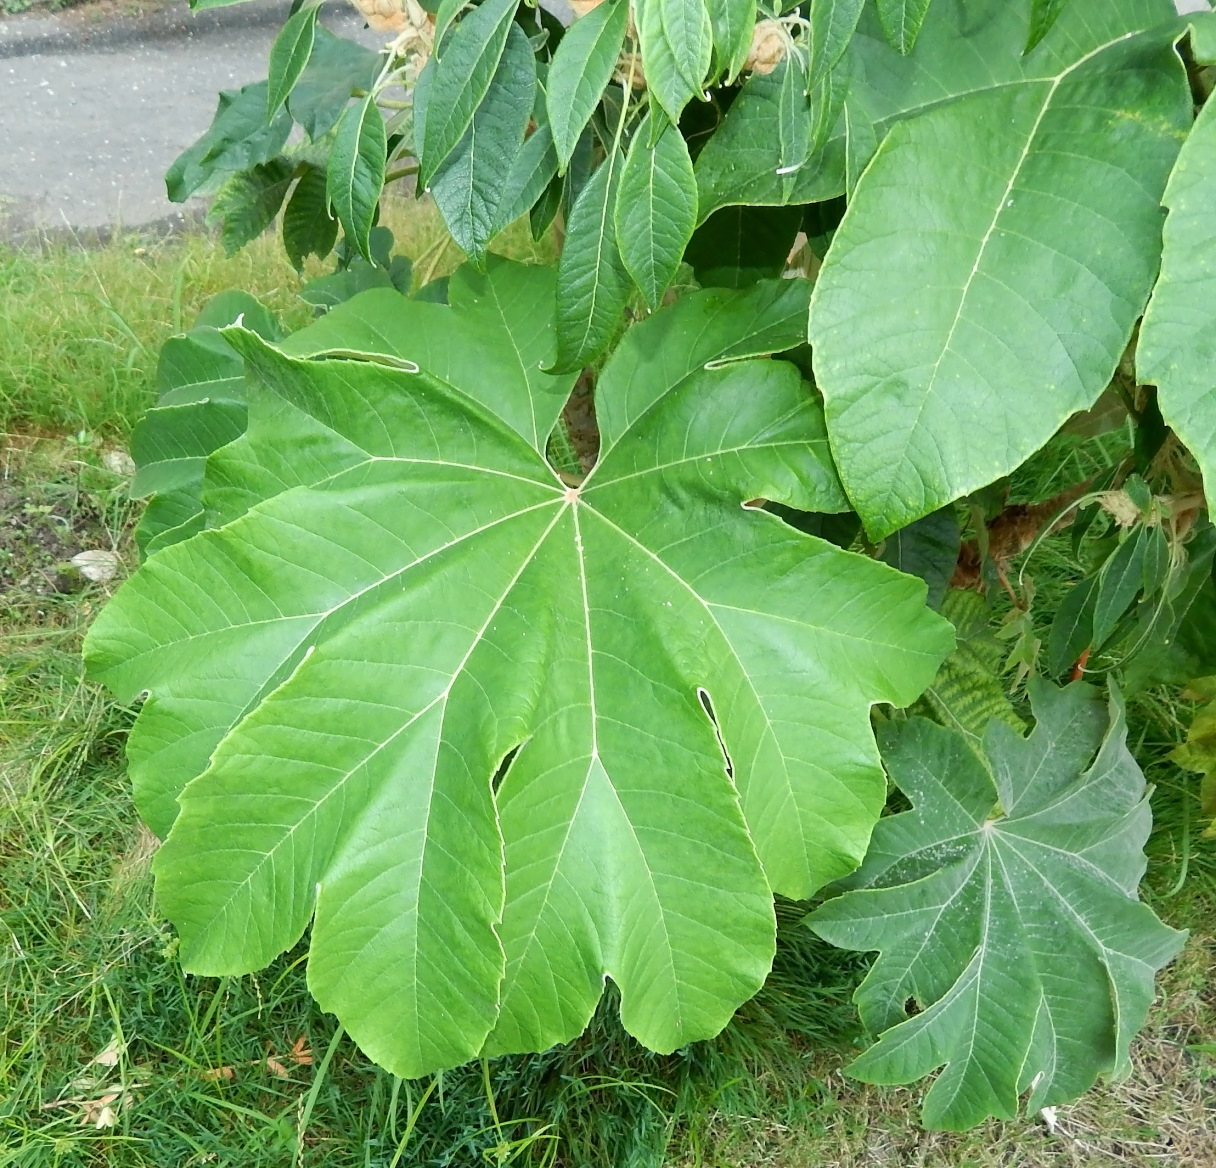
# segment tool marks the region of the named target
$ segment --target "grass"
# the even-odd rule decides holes
[[[236,1166],[243,1168],[549,1165],[565,1168],[814,1168],[1105,1165],[1205,1166],[1215,1163],[1216,998],[1212,985],[1216,857],[1200,843],[1195,784],[1164,757],[1182,737],[1191,710],[1169,691],[1152,690],[1132,708],[1132,742],[1156,789],[1145,896],[1169,922],[1194,929],[1188,948],[1162,978],[1160,1000],[1136,1048],[1136,1073],[1060,1111],[1054,1131],[1038,1118],[989,1125],[960,1137],[920,1131],[915,1120],[921,1088],[869,1089],[840,1074],[859,1032],[849,999],[865,959],[829,948],[797,925],[801,906],[783,905],[778,962],[767,986],[720,1038],[663,1058],[643,1051],[619,1030],[609,1000],[580,1041],[540,1055],[481,1062],[429,1081],[401,1082],[368,1062],[307,995],[301,947],[255,976],[206,980],[181,973],[173,934],[156,909],[149,869],[156,843],[137,821],[124,776],[122,745],[132,715],[80,677],[79,642],[107,587],[61,577],[60,562],[76,546],[115,548],[131,565],[130,506],[111,455],[152,397],[156,346],[221,287],[248,286],[293,324],[307,315],[292,299],[298,283],[270,238],[230,260],[206,237],[159,241],[128,237],[86,254],[62,242],[0,258],[0,417],[9,434],[0,453],[0,524],[20,525],[30,538],[1,546],[30,563],[0,600],[0,1168]],[[1027,470],[1017,488],[1030,498],[1052,493],[1058,482],[1119,457],[1122,437],[1057,445]],[[393,212],[402,250],[423,257],[418,279],[441,274],[454,264],[426,209]],[[1040,621],[1078,568],[1065,539],[1049,541],[1033,562]]]

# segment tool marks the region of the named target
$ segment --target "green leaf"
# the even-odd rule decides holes
[[[839,67],[848,70],[849,93],[844,116],[823,149],[799,175],[798,185],[791,191],[777,177],[776,78],[757,74],[750,78],[697,159],[701,215],[735,203],[777,205],[828,200],[850,190],[882,138],[900,120],[914,118],[967,95],[1025,81],[1054,77],[1104,44],[1177,20],[1170,0],[1105,0],[1067,5],[1043,43],[1032,54],[1024,54],[1030,8],[1021,0],[971,0],[937,5],[907,57],[889,46],[873,6],[866,7]]]
[[[316,26],[311,58],[287,99],[289,113],[304,129],[311,141],[316,142],[335,126],[353,96],[371,91],[383,64],[382,55],[351,41],[334,35],[323,26]]]
[[[161,348],[157,371],[158,402],[132,430],[131,452],[137,468],[129,490],[133,499],[155,495],[143,513],[136,531],[136,541],[145,555],[191,534],[204,518],[200,496],[206,459],[214,451],[237,438],[245,430],[246,414],[243,363],[217,330],[238,320],[271,341],[282,335],[277,320],[255,299],[244,292],[228,291],[211,298],[188,333],[169,338]]]
[[[843,947],[881,952],[855,996],[865,1024],[880,1040],[846,1069],[850,1075],[873,1083],[908,1083],[944,1067],[925,1097],[922,1118],[927,1128],[965,1129],[989,1117],[1014,1118],[1020,1095],[1028,1091],[1027,1113],[1075,1099],[1102,1075],[1123,1075],[1129,1070],[1128,1048],[1154,997],[1153,975],[1180,950],[1185,935],[1168,928],[1136,896],[1151,819],[1144,776],[1125,746],[1126,728],[1121,701],[1079,683],[1062,690],[1037,680],[1030,688],[1036,726],[1028,738],[995,721],[985,739],[986,764],[959,735],[917,717],[884,746],[884,761],[914,809],[879,821],[864,865],[848,883],[857,889],[824,904],[808,918],[814,932]],[[921,1012],[904,1016],[909,999]]]
[[[909,54],[914,47],[932,0],[876,0],[878,16],[889,43],[903,55]]]
[[[800,207],[753,207],[744,205],[724,208],[716,212],[695,231],[685,253],[685,259],[693,268],[698,282],[703,286],[738,288],[781,275],[802,225],[804,210]]]
[[[1092,404],[1110,381],[1153,283],[1161,228],[1158,200],[1189,120],[1191,97],[1168,31],[1109,44],[1051,78],[994,86],[895,126],[864,173],[820,273],[812,306],[810,334],[841,475],[872,539],[876,539],[1006,474],[1041,446],[1069,415]]]
[[[419,148],[419,186],[426,188],[439,167],[458,145],[471,124],[475,112],[487,94],[504,51],[518,0],[486,0],[462,19],[445,39],[438,55],[427,101],[430,113],[416,143]]]
[[[756,0],[705,0],[711,27],[713,72],[721,81],[728,84],[734,81],[746,61],[750,48],[757,15]]]
[[[1025,50],[1028,53],[1033,50],[1051,29],[1069,0],[1031,0],[1030,28]]]
[[[557,174],[558,160],[550,128],[547,122],[538,127],[524,142],[512,165],[505,181],[494,230],[501,231],[523,215],[529,214],[542,198]]]
[[[217,193],[207,214],[208,225],[222,222],[221,238],[226,254],[231,255],[263,233],[273,222],[295,177],[295,167],[281,156],[229,177]]]
[[[615,211],[624,159],[615,151],[605,160],[582,189],[570,213],[566,236],[558,264],[556,323],[559,348],[554,369],[567,372],[581,368],[600,356],[615,338],[633,284],[618,249],[615,225]]]
[[[677,270],[696,223],[696,183],[686,143],[678,128],[668,124],[651,146],[649,119],[635,132],[622,173],[615,209],[615,232],[623,262],[652,312],[656,309]]]
[[[816,85],[826,78],[841,60],[853,36],[866,0],[813,0],[810,6],[806,31],[809,62],[808,70],[810,86]]]
[[[976,748],[982,747],[983,737],[992,719],[1005,722],[1020,733],[1026,728],[1014,709],[1001,678],[1006,651],[991,629],[989,607],[984,598],[969,590],[947,589],[940,610],[956,629],[956,647],[943,663],[921,702],[941,724],[961,734]]]
[[[1128,610],[1143,586],[1145,566],[1146,527],[1138,526],[1126,536],[1102,566],[1099,574],[1094,606],[1092,640],[1094,647],[1101,647],[1111,635],[1120,619]]]
[[[673,122],[678,124],[681,113],[690,99],[701,94],[712,60],[713,36],[709,13],[704,0],[635,0],[634,9],[648,90]]]
[[[782,122],[781,109],[782,89],[788,68],[784,64],[770,74],[752,73],[730,107],[720,128],[711,137],[696,160],[699,212],[703,220],[720,208],[735,205],[781,206],[790,203],[807,203],[829,199],[843,193],[844,152],[842,138],[834,138],[792,175],[782,175]]]
[[[267,120],[273,119],[285,102],[306,68],[314,46],[320,0],[314,0],[298,10],[288,18],[272,45],[269,61]]]
[[[954,507],[949,506],[927,516],[894,533],[885,540],[879,558],[899,570],[923,579],[928,587],[927,603],[935,609],[941,605],[958,561],[961,539],[959,524]]]
[[[565,172],[576,145],[612,75],[623,46],[629,11],[629,0],[606,0],[576,22],[562,39],[552,59],[547,78],[547,103],[551,128],[561,170]]]
[[[172,163],[166,174],[166,188],[169,199],[174,202],[182,202],[213,184],[219,178],[269,161],[278,155],[291,130],[291,118],[282,110],[267,124],[267,82],[259,82],[237,90],[220,92],[215,116],[209,129]]]
[[[1163,416],[1200,463],[1210,508],[1216,500],[1216,323],[1210,308],[1216,300],[1216,104],[1209,99],[1183,147],[1162,199],[1169,211],[1165,223],[1161,269],[1139,336],[1136,361],[1139,378],[1158,387],[1158,403]]]
[[[377,212],[385,174],[387,144],[385,124],[373,97],[370,93],[362,101],[346,110],[339,121],[334,142],[327,163],[327,198],[346,236],[365,258],[371,261],[369,237]]]
[[[520,151],[531,115],[536,81],[535,59],[527,37],[517,24],[511,24],[506,45],[490,88],[458,146],[436,170],[429,188],[457,245],[476,263],[481,264],[489,241],[499,229],[499,210]]]
[[[857,862],[886,790],[868,722],[871,703],[911,701],[950,645],[947,627],[922,607],[923,586],[877,563],[812,539],[741,503],[762,496],[814,507],[825,475],[823,416],[793,365],[771,360],[729,360],[766,335],[789,332],[786,289],[768,287],[693,295],[634,329],[620,351],[623,378],[610,361],[597,387],[603,441],[599,463],[579,489],[562,482],[515,423],[537,404],[498,378],[520,359],[511,346],[478,371],[474,397],[427,368],[425,333],[397,329],[416,374],[369,359],[295,359],[236,329],[225,335],[243,351],[254,387],[243,455],[217,468],[261,499],[241,516],[153,556],[94,623],[87,649],[93,674],[128,696],[148,690],[131,742],[143,783],[168,784],[165,762],[174,762],[181,809],[156,862],[159,902],[179,929],[183,962],[193,971],[253,970],[296,942],[312,919],[309,988],[375,1060],[410,1078],[492,1051],[547,1048],[584,1028],[610,975],[620,990],[622,1022],[642,1043],[666,1052],[717,1032],[763,981],[773,954],[773,887],[799,896]],[[689,327],[726,298],[732,302],[710,316],[717,343]],[[286,467],[299,485],[275,487],[270,466]],[[409,312],[460,312],[404,300]],[[531,329],[544,302],[528,304]]]
[[[1189,26],[1192,53],[1196,62],[1205,65],[1216,65],[1216,14],[1211,13],[1191,15]]]
[[[300,299],[318,308],[328,310],[348,301],[361,293],[378,288],[392,290],[404,295],[408,293],[408,282],[404,292],[398,288],[388,269],[368,262],[358,255],[348,266],[338,271],[310,280],[299,292]]]
[[[338,223],[329,211],[326,171],[314,165],[305,163],[305,168],[284,210],[282,221],[283,244],[289,259],[298,272],[302,271],[306,257],[312,254],[323,260],[332,251],[336,240]]]
[[[1071,587],[1057,609],[1048,636],[1048,665],[1050,674],[1055,677],[1063,676],[1093,643],[1093,618],[1097,595],[1097,576],[1083,578]]]

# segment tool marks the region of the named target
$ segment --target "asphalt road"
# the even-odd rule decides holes
[[[185,0],[173,0],[164,14],[142,21],[119,21],[106,29],[88,25],[81,14],[24,23],[20,17],[0,23],[0,235],[19,235],[34,229],[133,227],[180,218],[184,209],[167,201],[162,176],[173,159],[211,123],[218,91],[265,78],[269,48],[290,4],[284,0],[264,0],[193,17]],[[375,46],[382,39],[364,29],[358,15],[346,4],[329,3],[323,11],[322,21],[335,31]]]

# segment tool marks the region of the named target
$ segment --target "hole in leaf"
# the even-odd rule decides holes
[[[491,783],[492,791],[496,794],[511,765],[521,748],[522,744],[518,744],[510,749],[502,759],[493,776]]]
[[[710,695],[706,689],[699,687],[697,692],[702,706],[712,723],[725,764],[727,774],[733,781],[734,773],[734,767],[728,750],[722,737]]]

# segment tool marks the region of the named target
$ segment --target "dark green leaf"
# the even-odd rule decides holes
[[[619,153],[609,155],[584,186],[570,214],[558,267],[556,327],[559,347],[554,368],[559,371],[577,370],[599,357],[613,340],[629,298],[632,282],[618,249],[614,215],[624,160]]]
[[[356,105],[349,107],[340,118],[327,166],[327,198],[347,237],[366,259],[371,260],[369,237],[375,218],[384,181],[387,143],[384,121],[373,98],[370,94]]]
[[[1143,585],[1144,573],[1145,536],[1146,528],[1137,526],[1125,536],[1103,565],[1099,575],[1093,610],[1092,642],[1096,649],[1107,641],[1121,617],[1127,612]]]
[[[884,742],[883,761],[914,809],[879,820],[866,861],[848,884],[855,888],[814,911],[808,922],[824,938],[843,947],[881,952],[855,996],[864,1024],[882,1037],[847,1069],[850,1075],[873,1083],[908,1083],[944,1067],[925,1096],[922,1118],[928,1128],[963,1130],[991,1117],[1013,1119],[1024,1092],[1028,1113],[1073,1100],[1103,1075],[1120,1076],[1130,1072],[1129,1046],[1154,998],[1153,974],[1178,953],[1186,935],[1164,926],[1137,896],[1152,819],[1144,776],[1126,747],[1126,724],[1120,699],[1079,683],[1061,690],[1037,679],[1030,688],[1036,727],[1027,739],[1000,721],[989,726],[982,759],[960,735],[918,717]]]
[[[283,243],[289,259],[297,271],[302,271],[305,258],[311,254],[323,259],[332,251],[336,240],[338,226],[337,221],[330,213],[327,192],[327,178],[324,170],[311,164],[306,164],[306,169],[299,180],[283,213],[282,226]]]
[[[417,136],[416,145],[419,149],[419,185],[429,187],[431,177],[460,142],[471,124],[475,112],[488,92],[503,53],[518,0],[486,0],[462,19],[445,39],[436,61],[427,102],[428,113],[422,133]]]
[[[521,216],[529,214],[546,193],[557,174],[558,160],[548,122],[538,127],[524,142],[513,163],[505,182],[494,231],[501,231]],[[554,211],[560,200],[560,190],[554,197]]]
[[[361,257],[357,257],[345,269],[309,281],[299,292],[301,299],[319,308],[330,309],[353,298],[360,293],[376,288],[392,289],[407,295],[408,287],[402,290],[393,279],[389,269],[369,263]]]
[[[677,127],[668,124],[651,146],[649,121],[635,132],[623,169],[615,209],[615,233],[623,262],[652,312],[656,309],[678,268],[695,227],[697,189],[688,148]]]
[[[311,58],[287,100],[288,111],[303,128],[312,141],[317,141],[336,124],[353,96],[368,93],[376,81],[383,63],[382,56],[352,41],[334,35],[323,26],[317,26]]]
[[[953,506],[948,506],[921,519],[889,536],[884,542],[880,558],[899,570],[923,579],[928,587],[927,603],[936,610],[941,604],[958,561],[961,537],[957,515]]]
[[[1049,632],[1047,645],[1049,673],[1054,677],[1061,677],[1069,671],[1093,642],[1093,616],[1097,590],[1097,577],[1091,576],[1080,580],[1066,593],[1055,614]]]
[[[704,0],[635,0],[635,10],[647,87],[674,124],[678,122],[684,107],[693,96],[700,95],[711,63],[713,43],[709,14]]]
[[[913,49],[932,0],[876,0],[879,18],[889,43],[903,55],[909,54]]]
[[[267,83],[263,81],[238,90],[220,92],[216,113],[209,129],[172,163],[166,174],[166,187],[169,199],[174,202],[183,202],[221,176],[249,169],[274,158],[286,141],[291,129],[291,117],[281,110],[268,125],[266,120]]]
[[[746,61],[750,48],[756,20],[756,0],[706,0],[706,7],[709,15],[713,48],[713,74],[725,83],[733,82]]]
[[[817,85],[832,72],[844,55],[856,29],[866,0],[811,0],[806,35],[809,60],[809,82],[811,86]]]
[[[782,168],[781,94],[785,71],[784,66],[770,74],[756,73],[750,76],[728,111],[722,124],[709,140],[696,160],[695,171],[698,183],[699,213],[704,218],[722,207],[751,204],[773,206],[830,199],[844,192],[844,162],[843,139],[834,138],[790,177],[778,173]]]
[[[560,168],[565,171],[577,143],[610,79],[622,49],[629,13],[629,0],[606,0],[575,23],[561,41],[551,63],[546,84],[549,117]]]
[[[695,231],[685,253],[685,259],[693,268],[699,283],[703,286],[738,288],[753,284],[762,279],[781,276],[802,224],[804,210],[800,207],[754,207],[745,205],[724,208],[716,212]]]
[[[564,177],[555,175],[550,181],[530,213],[529,218],[530,231],[534,240],[539,241],[549,228],[563,204],[567,185]]]
[[[314,0],[290,16],[276,38],[270,53],[269,64],[267,119],[273,119],[287,99],[307,65],[313,49],[320,0]]]
[[[231,255],[260,235],[274,220],[294,178],[295,169],[286,159],[276,158],[229,177],[217,193],[207,214],[207,224],[222,222],[221,237],[226,254]]]
[[[478,265],[483,261],[487,244],[500,227],[499,209],[510,182],[514,165],[521,151],[533,106],[536,72],[534,55],[524,31],[513,22],[491,86],[459,144],[436,170],[429,188],[457,245]]]
[[[1027,53],[1033,50],[1051,29],[1069,0],[1030,0],[1031,8],[1030,29],[1025,48]]]

